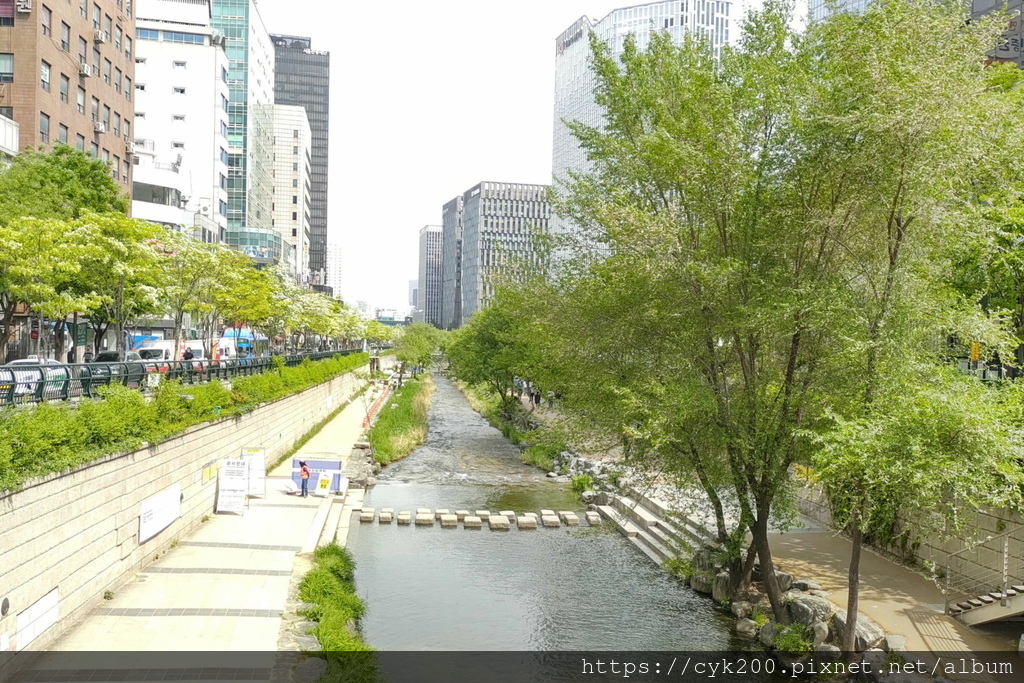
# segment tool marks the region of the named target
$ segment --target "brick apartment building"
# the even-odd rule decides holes
[[[17,122],[20,127],[20,148],[47,147],[62,142],[110,163],[112,175],[129,191],[132,173],[135,20],[131,0],[0,0],[0,114]]]

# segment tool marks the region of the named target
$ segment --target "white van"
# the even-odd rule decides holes
[[[143,343],[138,352],[144,361],[170,361],[174,359],[174,340],[151,340]],[[198,339],[181,340],[183,355],[185,348],[190,348],[193,353],[193,360],[207,360],[203,340]]]

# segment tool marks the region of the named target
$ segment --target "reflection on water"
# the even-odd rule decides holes
[[[613,530],[588,527],[502,531],[429,528],[373,524],[353,526],[348,542],[358,562],[356,585],[368,608],[362,624],[366,640],[380,650],[721,650],[736,649],[725,617],[714,610],[711,602],[673,580]],[[438,387],[431,410],[428,442],[405,460],[385,469],[378,486],[367,493],[366,505],[412,511],[417,507],[524,512],[545,508],[582,511],[583,506],[565,484],[553,484],[543,473],[520,462],[518,451],[469,407],[462,395],[446,379],[436,377]]]

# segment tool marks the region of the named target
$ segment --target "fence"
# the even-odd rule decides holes
[[[143,391],[165,380],[178,380],[185,384],[194,384],[262,373],[274,367],[273,357],[256,358],[180,361],[131,361],[119,363],[16,365],[0,366],[0,406],[96,397],[98,388],[114,383]],[[295,366],[306,360],[317,361],[358,352],[358,348],[281,356],[287,366]]]
[[[1024,584],[1024,527],[994,536],[990,536],[949,555],[945,565],[945,582],[946,614],[950,614],[950,606],[961,600],[975,598],[979,596],[1001,594],[1001,599],[1005,602],[1007,589],[1012,585]]]

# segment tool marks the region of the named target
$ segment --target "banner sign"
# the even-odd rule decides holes
[[[222,463],[218,485],[218,492],[216,508],[216,513],[229,512],[244,513],[246,491],[248,490],[248,460],[227,460]]]
[[[162,492],[142,501],[140,510],[139,537],[139,544],[143,543],[160,532],[180,517],[181,499],[181,484],[175,484]]]
[[[247,493],[251,496],[253,495],[266,497],[266,448],[247,448],[241,450],[241,455],[242,459],[248,462],[248,484]]]

